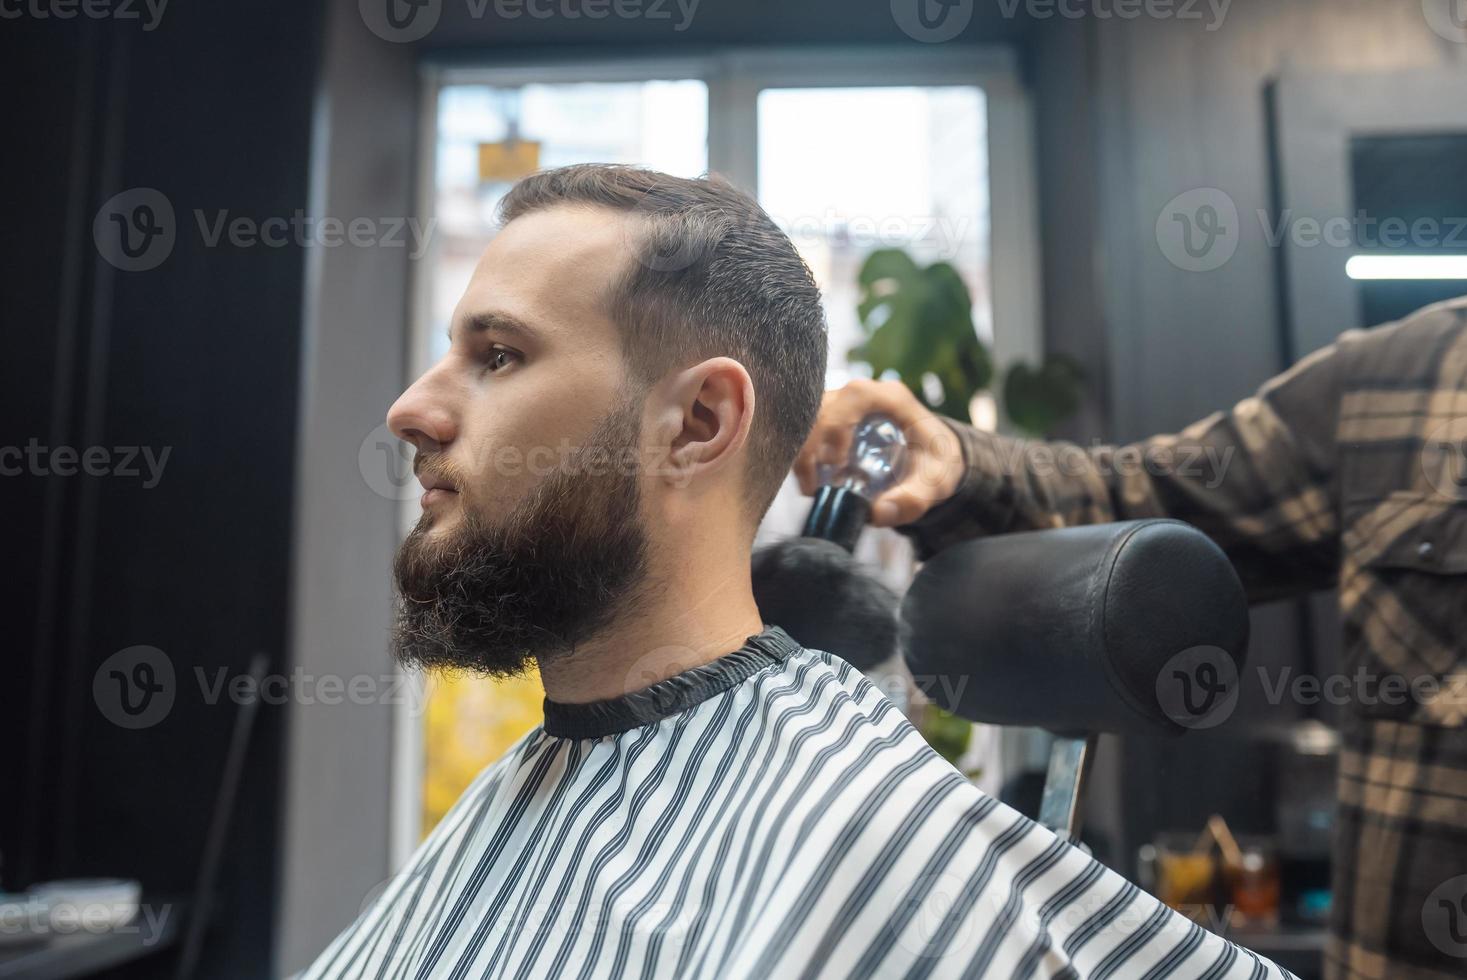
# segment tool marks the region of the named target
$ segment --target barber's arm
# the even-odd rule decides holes
[[[1257,394],[1174,435],[1159,435],[1131,445],[1090,447],[1002,437],[933,415],[901,382],[856,381],[826,395],[819,418],[794,468],[805,493],[814,492],[816,460],[843,458],[854,424],[874,410],[891,415],[908,434],[912,467],[907,478],[876,501],[871,522],[909,534],[924,559],[950,544],[988,534],[1150,517],[1169,517],[1192,523],[1213,538],[1231,558],[1253,602],[1307,592],[1333,585],[1338,567],[1338,521],[1335,436],[1340,402],[1341,357],[1334,346],[1316,353],[1264,385]]]

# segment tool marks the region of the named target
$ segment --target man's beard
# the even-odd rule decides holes
[[[589,440],[532,489],[506,520],[492,524],[472,512],[461,497],[460,525],[437,541],[430,538],[431,518],[426,513],[401,546],[394,565],[398,596],[393,638],[394,653],[405,666],[461,669],[503,678],[524,672],[533,661],[567,653],[626,612],[637,600],[646,575],[647,541],[640,514],[636,451],[640,427],[638,407],[628,403],[610,413]]]

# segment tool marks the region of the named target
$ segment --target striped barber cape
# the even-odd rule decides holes
[[[778,627],[770,627],[727,656],[626,697],[590,705],[546,704],[546,721],[480,775],[386,889],[304,974],[305,978],[962,977],[1275,978],[1289,973],[1197,926],[1034,822],[980,792],[929,747],[896,707],[854,668],[830,654],[803,649]]]

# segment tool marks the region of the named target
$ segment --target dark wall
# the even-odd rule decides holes
[[[1233,0],[1217,30],[1208,31],[1206,22],[1150,18],[1046,20],[1032,30],[1032,80],[1039,98],[1042,209],[1046,247],[1045,286],[1049,339],[1062,349],[1105,337],[1102,417],[1112,438],[1133,439],[1183,426],[1241,398],[1303,351],[1289,352],[1283,343],[1276,250],[1268,245],[1257,214],[1274,208],[1267,85],[1282,74],[1339,72],[1378,73],[1457,65],[1467,70],[1467,47],[1434,34],[1417,0]],[[1190,273],[1171,264],[1156,244],[1156,222],[1166,204],[1181,192],[1208,187],[1224,190],[1236,203],[1243,220],[1238,250],[1222,268]]]
[[[1282,74],[1338,72],[1378,73],[1467,64],[1467,47],[1433,33],[1419,0],[1234,0],[1217,30],[1173,18],[1047,20],[1030,32],[1030,80],[1037,102],[1047,346],[1076,356],[1091,372],[1085,406],[1066,434],[1079,440],[1126,441],[1177,429],[1235,403],[1307,351],[1291,351],[1284,319],[1280,257],[1264,236],[1257,213],[1276,214],[1268,86]],[[1112,785],[1096,787],[1125,859],[1157,829],[1195,829],[1211,812],[1226,812],[1245,829],[1267,829],[1272,821],[1272,760],[1265,729],[1303,717],[1309,710],[1296,705],[1269,706],[1253,683],[1229,726],[1169,743],[1131,741],[1115,749],[1124,759]],[[1173,197],[1196,188],[1218,188],[1235,200],[1243,222],[1237,251],[1223,267],[1208,272],[1188,272],[1169,262],[1156,241],[1156,220]],[[1250,666],[1328,671],[1339,625],[1329,602],[1275,604],[1254,610]]]
[[[190,899],[238,705],[226,695],[211,703],[199,681],[242,675],[256,651],[284,674],[294,447],[304,267],[301,248],[210,246],[193,214],[286,218],[307,203],[312,98],[318,43],[317,4],[267,0],[237,7],[172,4],[150,29],[138,20],[26,18],[5,23],[6,153],[0,156],[7,217],[0,271],[4,291],[3,446],[105,448],[111,463],[93,454],[93,474],[58,475],[75,464],[53,455],[2,479],[10,586],[3,592],[7,675],[0,721],[7,750],[0,786],[0,844],[8,889],[63,876],[116,875],[141,878],[153,901]],[[201,976],[265,976],[269,963],[281,763],[281,715],[267,706],[260,715],[243,773]],[[93,238],[93,219],[113,195],[135,188],[154,188],[173,207],[175,240],[169,253],[157,238],[140,271],[122,271],[103,258]],[[163,713],[143,728],[118,725],[120,688],[97,671],[114,652],[146,644]],[[133,446],[166,460],[150,474],[140,452],[125,470]],[[142,975],[160,975],[165,967],[155,960]]]

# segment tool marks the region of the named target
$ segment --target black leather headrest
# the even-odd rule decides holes
[[[951,547],[924,563],[902,605],[906,658],[919,687],[934,701],[964,718],[991,723],[1040,727],[1060,732],[1177,733],[1208,724],[1202,714],[1195,725],[1189,711],[1216,712],[1218,698],[1236,697],[1250,627],[1245,596],[1232,565],[1213,542],[1190,525],[1168,520],[1145,520],[995,536]]]

